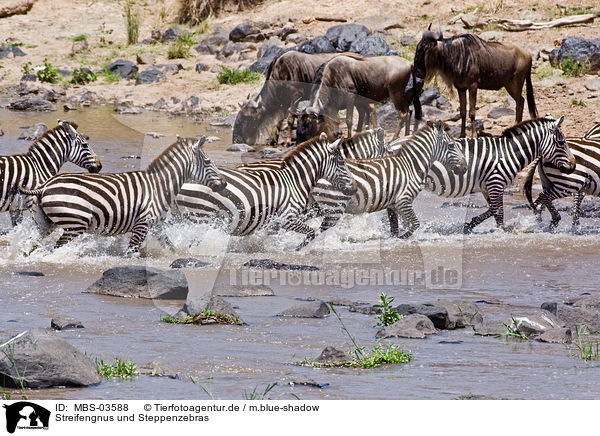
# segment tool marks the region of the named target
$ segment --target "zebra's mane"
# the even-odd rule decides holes
[[[146,171],[151,172],[160,170],[165,167],[165,163],[172,160],[170,156],[174,154],[174,150],[180,147],[183,149],[187,148],[190,141],[196,141],[196,138],[178,138],[174,143],[170,145],[158,156],[149,164]]]
[[[320,136],[316,136],[298,145],[293,149],[288,152],[282,159],[281,164],[282,169],[289,160],[302,153],[305,149],[309,148],[320,141]]]
[[[67,123],[71,125],[76,130],[78,126],[76,122],[72,121],[62,121],[60,125],[60,123],[56,126],[46,131],[41,135],[34,140],[34,141],[30,146],[28,150],[28,153],[36,149],[41,141],[50,135],[53,134],[59,130],[63,129],[63,125],[61,124]]]
[[[543,117],[539,117],[537,118],[523,121],[510,127],[506,129],[502,132],[501,136],[515,136],[525,129],[529,128],[529,127],[541,122],[556,121],[549,118]]]

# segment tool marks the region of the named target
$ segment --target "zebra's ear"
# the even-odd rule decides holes
[[[198,139],[194,141],[194,142],[192,145],[192,149],[193,153],[198,154],[202,149],[202,147],[206,139],[207,138],[202,135],[200,135]]]
[[[555,123],[555,129],[558,129],[562,123],[564,119],[564,115],[560,117]]]
[[[378,143],[384,143],[385,136],[385,132],[383,128],[379,127],[376,132],[376,136]]]
[[[60,121],[60,125],[64,127],[64,128],[72,139],[75,139],[77,136],[77,132],[70,122],[66,121],[62,121],[61,123]]]
[[[332,153],[336,151],[339,147],[342,141],[343,141],[343,137],[342,137],[333,142],[334,143],[329,144],[328,149],[330,153]]]

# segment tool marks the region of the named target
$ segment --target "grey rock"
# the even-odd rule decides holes
[[[18,387],[22,385],[27,388],[46,388],[56,386],[87,386],[99,383],[101,381],[94,362],[66,341],[45,330],[27,330],[12,338],[0,346],[0,384],[5,387]]]
[[[288,317],[311,318],[323,318],[329,314],[330,310],[326,303],[319,301],[315,301],[313,302],[309,302],[296,305],[283,311],[275,316]]]
[[[232,305],[219,296],[208,294],[201,294],[199,295],[188,295],[188,296],[182,310],[188,315],[193,316],[203,313],[205,310],[209,310],[219,314],[225,315],[238,316]]]
[[[157,139],[155,138],[160,138],[165,136],[165,135],[160,133],[154,132],[147,132],[146,135],[147,136],[151,137]]]
[[[26,129],[19,135],[18,139],[23,140],[33,141],[39,137],[49,129],[44,123],[38,123]]]
[[[171,366],[164,362],[156,360],[154,360],[139,367],[137,370],[140,375],[145,375],[157,377],[167,377],[173,379],[178,379],[178,374]]]
[[[215,46],[221,46],[226,44],[229,40],[229,32],[225,31],[223,28],[214,32],[210,35],[202,40],[201,43],[203,44]]]
[[[227,148],[226,151],[233,152],[254,152],[255,150],[253,147],[246,144],[233,144]]]
[[[57,330],[61,330],[79,328],[84,328],[84,326],[80,321],[68,316],[58,316],[51,319],[51,328]]]
[[[196,268],[208,266],[211,264],[208,262],[204,262],[194,258],[188,257],[190,258],[179,258],[175,260],[170,264],[170,268],[178,269],[179,268]]]
[[[259,152],[262,158],[274,158],[279,157],[283,155],[282,151],[276,148],[270,147],[263,147]]]
[[[441,95],[438,89],[434,87],[430,86],[426,88],[425,88],[420,96],[420,101],[422,105],[432,105]]]
[[[315,360],[315,362],[327,363],[331,363],[349,361],[350,359],[346,353],[342,350],[336,348],[332,346],[326,346],[323,350],[319,356]]]
[[[120,76],[121,77],[127,79],[132,79],[138,72],[138,68],[136,64],[128,60],[122,59],[118,59],[109,64],[105,69],[105,71],[109,71]]]
[[[495,119],[496,119],[507,116],[514,117],[515,115],[515,110],[511,108],[503,107],[499,107],[491,110],[488,114],[488,118]]]
[[[330,27],[326,32],[325,36],[338,52],[342,52],[349,51],[352,44],[357,40],[365,39],[370,33],[369,29],[366,26],[357,24],[341,24]]]
[[[8,106],[9,110],[28,111],[56,111],[56,106],[51,102],[42,98],[36,97],[23,97],[25,98],[20,98],[11,102]]]
[[[554,302],[548,302],[542,304],[541,308],[548,311],[559,318],[566,326],[572,330],[575,330],[579,327],[584,327],[591,331],[600,331],[600,311],[581,307],[577,307]]]
[[[569,36],[563,39],[560,48],[550,51],[549,58],[552,65],[558,66],[564,59],[571,59],[578,62],[587,64],[592,71],[596,71],[600,69],[600,38],[596,39],[587,39],[580,37]]]
[[[129,101],[117,101],[115,104],[115,108],[114,110],[120,114],[140,114],[142,111],[142,109],[138,107],[133,105],[133,103]]]
[[[600,310],[600,295],[582,294],[582,295],[575,297],[565,299],[565,304],[570,304],[579,307],[590,309]]]
[[[160,41],[164,43],[166,42],[175,40],[180,36],[181,32],[178,28],[174,27],[171,27],[166,30],[160,34]]]
[[[441,299],[434,303],[438,306],[444,307],[448,313],[449,324],[447,328],[451,329],[456,328],[462,328],[482,323],[483,321],[483,316],[480,312],[478,307],[473,303],[461,300],[453,300]]]
[[[474,323],[474,331],[475,335],[488,336],[495,336],[500,335],[506,333],[506,328],[503,324],[501,320],[495,319],[489,319],[484,316],[481,322]]]
[[[460,118],[460,114],[458,112],[452,113],[444,111],[432,106],[423,106],[423,116],[425,119],[432,120],[451,121],[455,121]]]
[[[219,287],[214,290],[212,294],[222,297],[248,297],[267,296],[271,296],[275,295],[273,290],[267,286],[263,285],[233,285],[225,287]]]
[[[19,47],[15,46],[8,45],[2,44],[0,47],[0,59],[19,57],[26,56],[25,52],[22,51]]]
[[[285,42],[298,45],[299,44],[303,43],[304,41],[308,40],[308,36],[306,34],[302,33],[292,33],[285,38]]]
[[[543,79],[539,82],[539,86],[544,87],[555,87],[562,86],[566,85],[566,81],[564,78],[555,76],[550,76],[552,77],[547,77]]]
[[[209,55],[213,55],[217,53],[219,50],[214,45],[206,44],[199,44],[195,46],[194,45],[194,50],[199,54]]]
[[[298,51],[310,54],[321,53],[331,53],[336,51],[336,49],[329,39],[324,36],[318,36],[318,37],[308,40],[302,43],[298,47]]]
[[[371,35],[364,38],[354,40],[350,46],[349,51],[361,54],[361,55],[366,57],[394,55],[398,53],[389,46],[385,40],[380,35]]]
[[[159,69],[154,66],[145,69],[139,73],[136,79],[136,85],[143,84],[158,83],[166,77],[166,73]]]
[[[401,37],[398,41],[399,44],[403,46],[407,46],[416,45],[417,43],[417,41],[411,36],[403,36],[405,37]]]
[[[545,311],[543,311],[535,314],[520,316],[513,316],[505,321],[505,324],[510,326],[513,329],[519,333],[530,336],[535,336],[540,335],[549,329],[560,328],[564,327],[564,325],[550,313]]]
[[[318,271],[320,269],[318,267],[310,265],[305,265],[287,264],[274,261],[270,259],[253,259],[243,264],[243,266],[254,268],[263,269],[286,270],[314,271]]]
[[[496,41],[500,42],[504,39],[504,35],[502,32],[498,31],[487,31],[480,33],[479,37],[486,41]]]
[[[37,80],[37,76],[34,74],[23,74],[20,80],[23,82],[29,81],[34,82],[38,81]]]
[[[355,312],[367,315],[375,315],[379,313],[379,309],[371,305],[361,304],[357,304],[349,307],[349,311],[351,312]]]
[[[537,340],[541,342],[556,343],[570,343],[572,339],[571,329],[567,328],[550,328],[545,331],[540,335],[535,338]]]
[[[419,314],[411,314],[405,316],[401,319],[393,324],[377,331],[376,336],[379,339],[395,337],[412,338],[424,338],[428,335],[437,333],[433,323],[427,316]]]
[[[199,105],[200,101],[199,97],[195,96],[192,96],[182,102],[181,107],[182,108],[184,112],[190,112],[197,108]]]
[[[209,69],[209,67],[207,64],[201,63],[197,63],[195,66],[195,71],[199,73],[210,70]]]
[[[188,284],[184,273],[179,270],[170,270],[166,271],[155,268],[144,266],[122,266],[109,269],[103,273],[102,277],[84,291],[86,293],[92,293],[122,297],[128,297],[154,299],[185,299],[188,292]]]
[[[242,23],[233,28],[229,34],[229,40],[234,42],[249,41],[257,41],[264,40],[265,36],[262,34],[260,29],[248,23]]]
[[[278,57],[285,52],[289,51],[289,49],[285,49],[281,47],[274,45],[270,45],[265,51],[259,59],[247,68],[252,71],[256,71],[260,72],[264,74],[270,64]]]
[[[410,305],[412,304],[401,304],[393,308],[395,311],[401,315],[420,314],[428,317],[437,329],[446,329],[450,325],[448,317],[448,311],[443,307],[430,304]]]
[[[154,65],[156,62],[156,56],[150,53],[141,53],[136,56],[136,60],[138,64],[149,65]]]
[[[584,87],[590,91],[600,91],[600,78],[595,78],[585,83]]]

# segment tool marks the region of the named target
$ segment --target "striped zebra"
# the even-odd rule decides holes
[[[574,173],[568,174],[562,173],[549,163],[540,159],[537,164],[532,166],[527,175],[524,186],[525,194],[534,212],[540,221],[543,207],[547,208],[552,217],[551,226],[556,227],[562,217],[551,202],[556,199],[574,195],[572,222],[574,226],[579,223],[580,207],[585,195],[600,196],[600,123],[593,127],[581,138],[567,138],[566,141],[575,158],[576,166]],[[543,190],[535,201],[532,200],[532,187],[533,179],[536,168],[541,179]]]
[[[138,171],[108,174],[61,174],[51,179],[37,190],[22,190],[25,194],[38,196],[41,210],[50,222],[64,231],[56,245],[58,248],[88,230],[107,235],[114,235],[133,232],[126,254],[138,252],[151,226],[166,214],[184,182],[191,179],[204,183],[216,191],[224,189],[225,184],[215,166],[206,155],[202,147],[206,138],[179,138],[159,156],[153,160],[145,171]]]
[[[501,136],[483,137],[474,139],[464,138],[457,140],[464,153],[468,168],[466,172],[460,176],[450,174],[443,166],[435,164],[429,172],[425,188],[443,197],[459,197],[478,192],[483,194],[489,206],[488,210],[464,225],[464,233],[470,233],[475,227],[493,215],[499,228],[504,225],[503,194],[505,189],[514,179],[517,173],[539,157],[559,168],[562,173],[571,173],[575,168],[575,159],[568,146],[560,129],[563,117],[557,120],[547,117],[525,121],[505,130]]]
[[[31,208],[34,199],[28,196],[23,200],[24,205],[19,201],[18,188],[31,189],[42,184],[58,173],[64,163],[69,161],[93,173],[99,172],[102,166],[98,158],[89,145],[86,137],[77,132],[77,124],[71,121],[59,121],[58,125],[52,129],[47,131],[33,142],[25,154],[9,156],[0,156],[0,212],[10,211],[13,225],[17,222],[23,210]]]
[[[372,159],[353,160],[346,163],[357,185],[357,192],[352,196],[344,196],[326,184],[320,184],[314,189],[313,198],[325,212],[325,217],[321,225],[322,232],[336,224],[344,213],[355,214],[371,213],[386,209],[390,223],[390,229],[393,236],[404,239],[410,237],[418,228],[420,224],[411,204],[422,189],[425,177],[434,161],[439,161],[450,170],[460,174],[466,170],[466,163],[462,154],[451,137],[445,132],[443,123],[439,121],[435,123],[429,123],[414,133],[403,145],[395,155]],[[406,231],[400,235],[398,217],[403,219]]]
[[[264,226],[271,218],[278,217],[283,229],[297,232],[305,235],[305,239],[296,249],[300,249],[314,239],[316,233],[302,221],[300,213],[306,208],[311,190],[318,180],[324,178],[328,180],[341,191],[350,194],[357,189],[339,150],[341,138],[330,144],[325,133],[299,145],[287,154],[277,168],[251,170],[227,169],[220,168],[222,176],[227,182],[227,188],[218,193],[214,193],[197,184],[186,183],[175,200],[181,212],[205,218],[223,214],[228,224],[228,233],[237,236],[247,235]]]

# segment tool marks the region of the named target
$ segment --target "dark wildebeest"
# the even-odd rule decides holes
[[[266,80],[259,94],[253,99],[249,99],[244,102],[235,120],[233,131],[233,143],[239,143],[256,144],[262,134],[266,133],[270,141],[276,142],[280,124],[289,116],[291,108],[298,99],[308,100],[310,96],[310,89],[316,72],[322,64],[338,54],[334,53],[308,54],[296,51],[290,51],[281,55],[270,64],[265,74]]]
[[[353,108],[357,107],[359,111],[359,121],[358,130],[362,129],[362,122],[370,111],[371,118],[371,127],[376,127],[376,120],[374,106],[375,102],[382,103],[391,99],[400,115],[400,119],[393,138],[398,136],[403,123],[406,123],[406,135],[410,130],[410,117],[409,106],[413,96],[405,91],[411,77],[412,66],[410,62],[398,56],[382,56],[366,58],[348,55],[339,55],[322,66],[322,74],[317,73],[311,94],[310,106],[304,111],[307,115],[338,119],[337,113],[338,109],[346,109],[346,122],[349,136],[352,131]],[[420,118],[420,106],[415,109],[416,118]],[[418,99],[414,99],[418,106]]]
[[[461,129],[461,137],[465,137],[466,127],[466,94],[469,90],[469,114],[472,125],[472,136],[476,137],[475,121],[477,89],[498,90],[504,87],[516,102],[516,121],[521,123],[524,103],[521,93],[525,82],[528,107],[531,118],[538,118],[531,79],[532,57],[527,51],[517,46],[495,42],[487,42],[472,34],[464,34],[444,39],[441,31],[435,32],[426,30],[416,48],[413,71],[416,95],[420,94],[424,81],[438,74],[451,89],[452,85],[458,90],[462,122]]]

